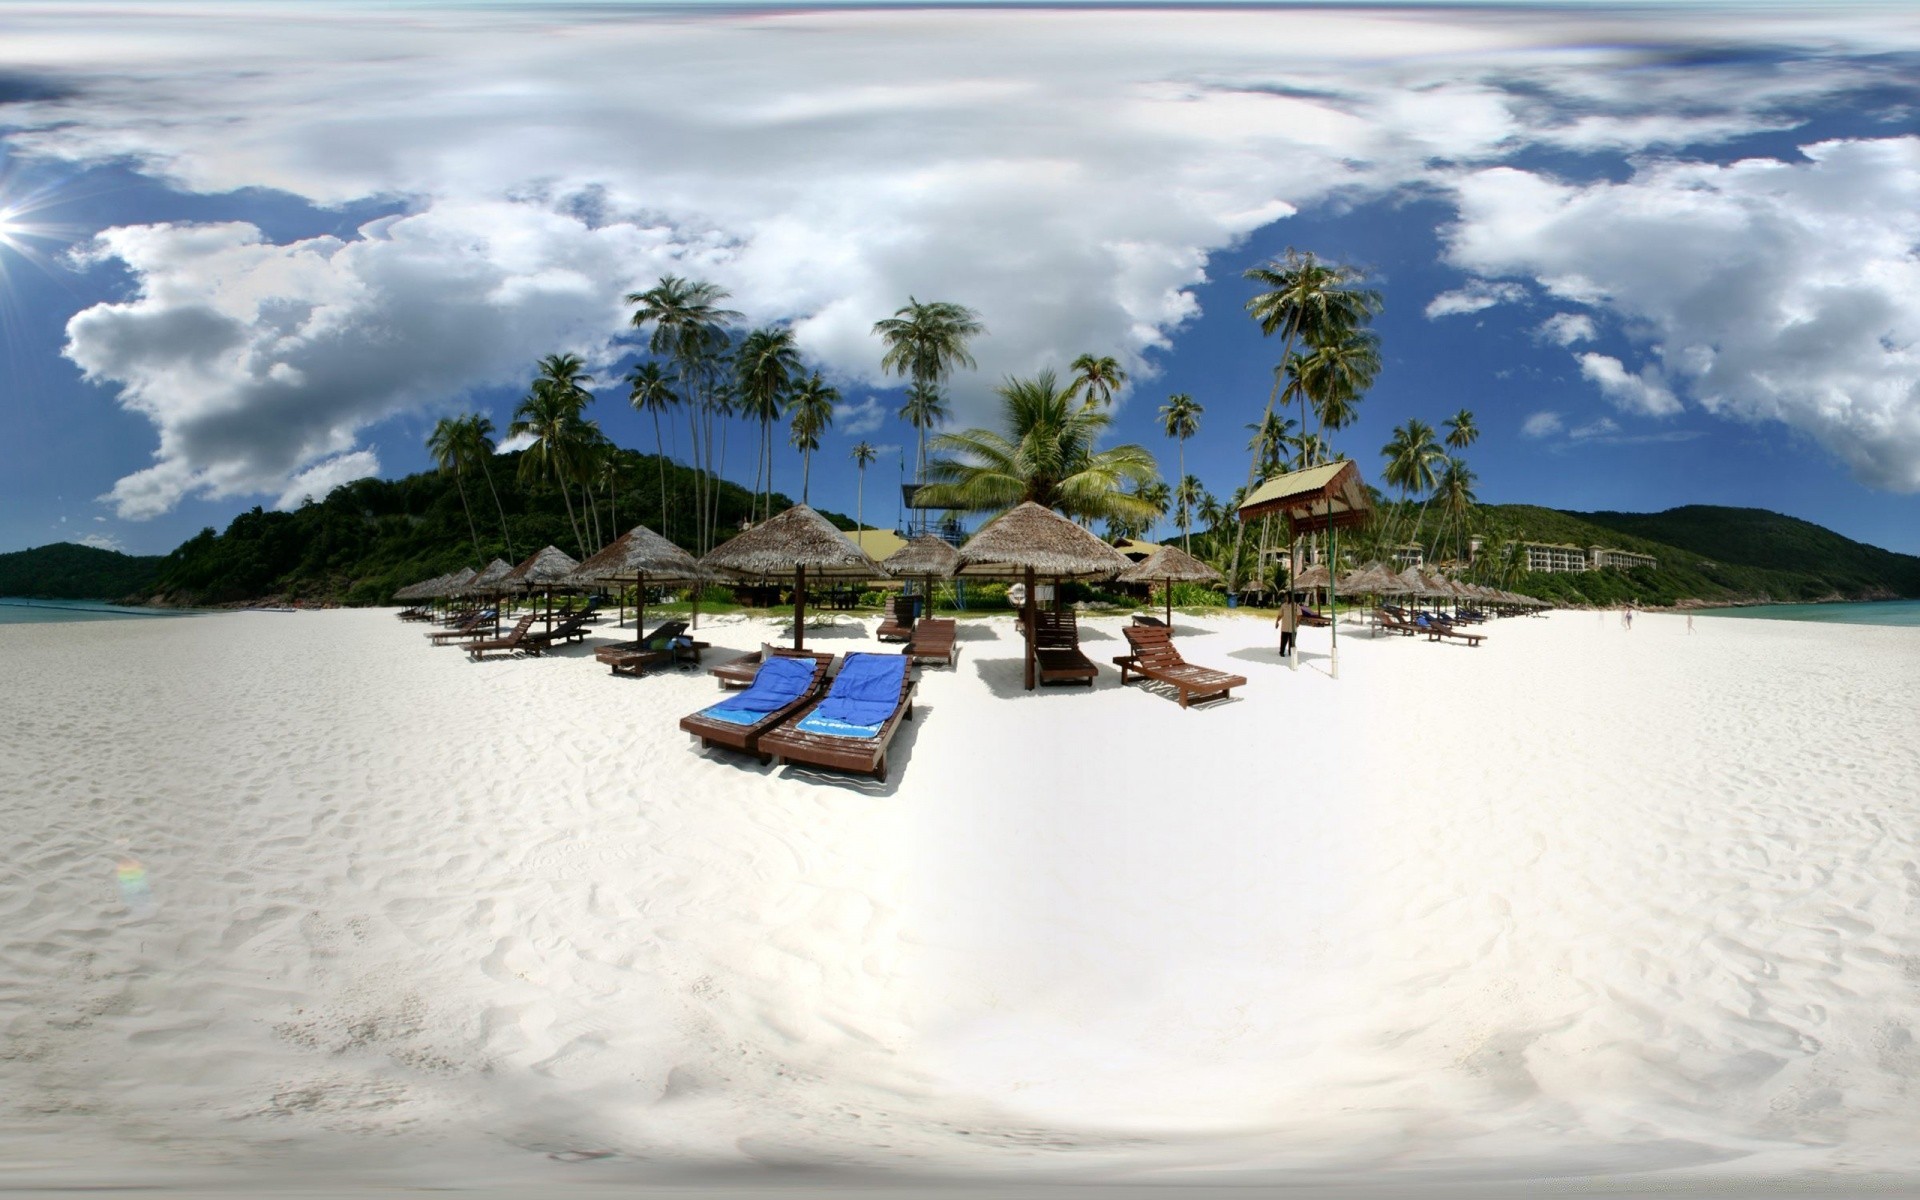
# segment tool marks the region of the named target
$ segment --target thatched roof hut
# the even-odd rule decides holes
[[[578,565],[570,579],[575,586],[586,588],[607,584],[633,583],[636,587],[635,643],[645,638],[646,587],[651,583],[696,583],[711,578],[689,553],[641,524],[633,528]],[[698,621],[697,593],[693,620]]]
[[[496,557],[461,589],[463,595],[489,595],[502,593],[507,590],[505,580],[514,570],[513,566]]]
[[[1341,592],[1356,595],[1372,594],[1377,595],[1403,594],[1407,588],[1396,575],[1379,562],[1373,562],[1365,565],[1340,579],[1338,586]]]
[[[931,534],[924,534],[913,539],[880,563],[886,572],[895,577],[947,578],[952,576],[960,564],[956,549],[942,539]]]
[[[803,504],[790,508],[715,548],[698,562],[701,569],[746,580],[792,577],[794,581],[794,648],[804,649],[805,588],[808,577],[868,580],[886,578],[889,573],[816,511]]]
[[[1330,581],[1330,573],[1324,564],[1313,564],[1304,569],[1289,581],[1289,589],[1311,589],[1326,588]]]
[[[1165,585],[1166,619],[1168,626],[1172,624],[1171,584],[1175,582],[1206,583],[1219,582],[1223,578],[1216,569],[1192,556],[1177,546],[1163,544],[1150,555],[1119,574],[1118,581],[1128,583],[1161,583]]]
[[[557,548],[550,545],[532,555],[510,571],[502,582],[507,589],[523,591],[544,590],[571,586],[569,578],[579,565],[578,561]]]
[[[1040,576],[1057,579],[1109,579],[1132,565],[1124,556],[1081,526],[1031,501],[1019,504],[990,521],[959,548],[956,575],[968,577],[1005,578]]]
[[[410,601],[426,599],[438,595],[437,591],[432,590],[447,576],[443,574],[396,589],[392,596],[395,601]]]
[[[1101,579],[1113,577],[1132,565],[1124,556],[1086,530],[1035,502],[1022,502],[987,523],[958,549],[957,576],[1022,579],[1026,589],[1021,621],[1028,630],[1034,629],[1035,582],[1037,575],[1057,579]],[[1035,637],[1026,638],[1025,663],[1025,687],[1031,691],[1036,687]]]

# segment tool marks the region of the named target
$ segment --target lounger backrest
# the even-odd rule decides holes
[[[911,627],[915,622],[915,598],[902,595],[894,598],[892,602],[893,619],[897,624]]]
[[[1170,631],[1164,627],[1138,626],[1126,626],[1123,630],[1138,662],[1144,667],[1153,668],[1185,665],[1184,661],[1172,643]]]

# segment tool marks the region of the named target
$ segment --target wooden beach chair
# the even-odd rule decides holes
[[[1113,660],[1121,670],[1123,687],[1133,675],[1172,686],[1177,691],[1181,708],[1187,708],[1193,698],[1227,697],[1233,688],[1247,684],[1244,677],[1186,663],[1173,643],[1170,632],[1164,628],[1128,626],[1122,628],[1133,653]]]
[[[586,627],[591,618],[576,614],[544,631],[529,633],[524,640],[526,648],[534,652],[543,652],[558,644],[583,640],[589,631]]]
[[[1401,619],[1392,612],[1384,608],[1375,611],[1376,627],[1398,635],[1412,637],[1421,632],[1420,628]]]
[[[610,667],[611,674],[638,676],[655,666],[685,661],[690,658],[697,662],[700,653],[709,644],[696,641],[687,646],[678,645],[689,627],[685,621],[667,621],[637,643],[624,642],[596,648],[595,660]]]
[[[1134,614],[1131,619],[1133,626],[1167,628],[1167,623],[1161,618],[1145,614]]]
[[[449,642],[493,636],[495,615],[490,611],[474,612],[463,622],[451,628],[429,631],[425,635],[433,645],[441,645]]]
[[[915,613],[916,603],[915,598],[902,595],[893,598],[889,615],[877,628],[875,634],[876,639],[884,642],[909,640],[916,623]]]
[[[834,657],[833,653],[797,650],[790,647],[763,644],[761,650],[749,653],[709,669],[708,673],[715,677],[722,689],[748,687],[752,684],[762,663],[774,657],[815,658],[829,665]]]
[[[522,644],[526,637],[537,614],[527,614],[522,617],[508,634],[502,637],[482,640],[471,643],[466,648],[471,661],[480,661],[489,653],[518,653],[523,652],[538,653],[538,649],[524,649]]]
[[[911,659],[898,654],[847,653],[840,671],[827,693],[760,737],[758,750],[778,762],[798,763],[868,774],[879,780],[887,777],[887,749],[902,720],[911,720],[914,685]]]
[[[721,746],[756,754],[766,761],[767,757],[758,746],[763,735],[819,696],[833,655],[777,656],[771,661],[782,664],[743,692],[681,719],[679,727],[699,741],[703,747]]]
[[[954,665],[957,655],[957,621],[949,618],[924,618],[917,622],[903,651],[916,665]]]
[[[1444,637],[1464,642],[1471,647],[1477,647],[1488,635],[1460,629],[1446,622],[1429,619],[1423,630],[1428,636],[1428,640],[1438,642]]]
[[[1034,643],[1038,678],[1039,683],[1083,683],[1091,687],[1099,669],[1080,649],[1076,616],[1071,610],[1042,610],[1035,613]]]
[[[1331,625],[1331,619],[1324,614],[1302,607],[1298,613],[1299,623],[1304,626],[1313,627],[1327,627]]]

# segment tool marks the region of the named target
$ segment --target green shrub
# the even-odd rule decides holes
[[[1225,597],[1223,593],[1212,586],[1195,583],[1174,583],[1172,587],[1172,601],[1175,606],[1185,608],[1213,608],[1225,606]]]

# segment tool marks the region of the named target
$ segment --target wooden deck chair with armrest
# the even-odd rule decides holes
[[[915,685],[910,658],[900,654],[847,653],[840,671],[824,697],[812,703],[759,738],[759,750],[779,762],[805,764],[867,774],[883,780],[888,772],[887,750],[902,721],[912,719],[912,698]]]
[[[1133,675],[1165,684],[1177,690],[1181,708],[1187,708],[1193,698],[1226,698],[1233,688],[1247,684],[1244,677],[1187,663],[1173,644],[1170,634],[1165,628],[1129,626],[1122,628],[1132,650],[1131,655],[1116,657],[1113,661],[1120,667],[1123,686]]]
[[[721,746],[758,755],[765,762],[768,756],[758,746],[763,735],[818,697],[825,682],[832,654],[796,657],[776,656],[769,660],[770,670],[763,670],[745,692],[729,695],[717,703],[681,719],[679,726],[706,747]]]
[[[466,647],[471,660],[480,661],[489,653],[517,653],[523,650],[522,642],[526,639],[536,614],[523,615],[510,632],[502,637],[473,642]]]
[[[834,657],[832,653],[803,650],[763,643],[762,648],[708,669],[708,673],[716,679],[722,689],[749,687],[754,681],[761,664],[775,657],[812,658],[830,666]]]
[[[915,664],[954,666],[957,654],[957,622],[950,618],[923,618],[915,624],[908,643],[902,650]]]
[[[902,595],[893,598],[889,614],[876,629],[875,638],[883,642],[908,640],[916,624],[915,612],[916,598]]]
[[[1080,649],[1076,615],[1067,610],[1042,610],[1035,613],[1035,657],[1039,683],[1083,683],[1091,687],[1098,673],[1098,667]]]

